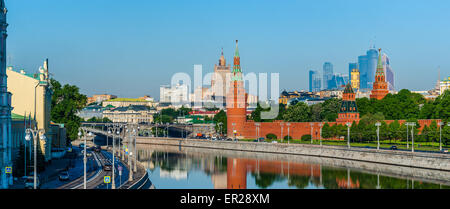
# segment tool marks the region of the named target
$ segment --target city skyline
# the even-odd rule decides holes
[[[450,54],[450,48],[445,40],[450,33],[449,27],[442,27],[450,16],[446,12],[450,7],[448,2],[428,2],[408,1],[410,8],[403,8],[405,2],[390,2],[386,8],[383,3],[371,5],[367,3],[348,1],[343,2],[323,1],[313,3],[295,2],[263,2],[259,4],[251,1],[238,4],[200,1],[192,3],[178,2],[173,8],[169,8],[170,3],[135,1],[124,4],[109,1],[107,7],[102,6],[105,1],[90,1],[62,2],[46,0],[37,2],[8,1],[10,38],[8,44],[7,62],[17,68],[23,68],[28,72],[35,72],[46,57],[50,59],[54,78],[62,82],[77,85],[86,95],[108,93],[123,97],[138,97],[146,94],[159,99],[159,86],[170,83],[171,76],[179,71],[193,75],[193,64],[202,64],[205,72],[212,72],[223,47],[225,59],[232,60],[234,40],[239,39],[241,43],[242,68],[246,72],[265,73],[280,72],[280,89],[307,90],[309,85],[307,73],[310,69],[321,70],[324,62],[332,62],[336,73],[348,73],[348,63],[358,62],[357,57],[372,47],[382,48],[391,57],[391,65],[396,77],[396,89],[429,90],[435,86],[439,67],[442,79],[450,73],[450,62],[443,55]],[[216,12],[235,12],[236,15],[216,16]],[[419,10],[422,16],[415,15]],[[118,24],[123,28],[117,31]],[[119,81],[125,85],[116,85]],[[25,38],[32,34],[32,38]]]

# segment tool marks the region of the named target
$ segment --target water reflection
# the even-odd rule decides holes
[[[199,188],[208,189],[253,189],[257,188],[304,189],[438,189],[442,188],[449,189],[450,186],[431,183],[409,179],[408,177],[402,178],[398,177],[386,176],[380,173],[374,174],[348,168],[340,168],[328,166],[323,166],[319,164],[309,164],[296,162],[253,159],[238,157],[222,156],[214,153],[212,149],[210,154],[182,151],[178,152],[170,151],[146,149],[140,149],[138,152],[138,160],[144,164],[151,172],[151,179],[156,188],[162,189],[167,188],[190,188],[195,189]]]

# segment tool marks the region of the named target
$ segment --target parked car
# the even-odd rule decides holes
[[[66,181],[70,179],[69,172],[67,171],[62,171],[59,175],[59,180],[62,181]]]
[[[448,153],[449,152],[448,149],[443,149],[442,152],[444,153]]]
[[[28,189],[33,189],[34,187],[34,176],[27,176],[25,180],[25,188]],[[40,184],[39,177],[37,177],[36,180],[36,188],[40,189],[38,188],[40,188]]]
[[[398,150],[397,146],[392,146],[391,145],[390,150]]]
[[[273,144],[277,144],[279,142],[275,141],[272,141]]]

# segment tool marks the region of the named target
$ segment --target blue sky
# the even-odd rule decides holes
[[[235,42],[238,38],[243,72],[280,72],[280,88],[290,90],[308,89],[308,69],[322,70],[323,63],[329,61],[333,63],[335,72],[348,73],[348,62],[356,62],[358,56],[364,54],[371,45],[381,48],[390,56],[392,67],[395,73],[397,89],[428,90],[434,86],[438,77],[438,66],[440,66],[442,78],[450,75],[450,1],[385,0],[369,1],[345,0],[281,1],[247,0],[243,1],[179,0],[150,1],[144,0],[5,0],[8,10],[8,62],[14,66],[29,71],[36,71],[46,57],[50,59],[51,72],[57,80],[79,86],[82,92],[88,95],[99,93],[109,93],[124,97],[138,97],[142,95],[150,95],[159,99],[159,85],[170,83],[171,76],[178,72],[193,73],[193,64],[202,64],[204,71],[210,72],[218,61],[222,46],[228,63],[232,62]]]

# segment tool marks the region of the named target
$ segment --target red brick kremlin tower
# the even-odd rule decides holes
[[[242,73],[240,65],[240,59],[238,46],[238,42],[236,39],[236,50],[235,52],[233,69],[231,75],[231,80],[230,89],[227,94],[226,100],[227,114],[227,136],[234,139],[235,137],[239,139],[244,137],[244,126],[246,122],[246,104],[245,91]]]
[[[343,93],[343,100],[341,104],[340,110],[338,115],[338,119],[336,119],[336,122],[341,123],[345,123],[349,122],[351,123],[354,121],[358,122],[359,120],[359,114],[356,103],[355,94],[350,82],[346,85],[344,92]]]
[[[379,49],[379,56],[376,73],[375,76],[375,81],[373,84],[373,88],[372,93],[370,96],[370,98],[376,98],[374,99],[380,100],[384,98],[389,92],[388,89],[388,85],[385,78],[384,68],[382,62],[382,58],[381,49]]]

